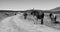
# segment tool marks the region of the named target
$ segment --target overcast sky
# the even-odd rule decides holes
[[[60,7],[60,0],[0,0],[0,10],[5,9],[9,10],[7,9],[15,10],[20,10],[33,8],[38,9],[44,10],[48,10],[56,7]]]

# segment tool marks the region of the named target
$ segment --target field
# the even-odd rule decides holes
[[[0,21],[6,18],[7,17],[9,17],[15,15],[15,12],[0,12]]]
[[[49,12],[45,12],[44,24],[45,25],[50,27],[56,29],[60,30],[60,23],[58,24],[54,25],[56,24],[53,24],[49,17]],[[0,22],[7,17],[9,17],[15,15],[16,11],[12,12],[0,12]],[[57,21],[59,21],[60,22],[60,13],[56,13],[55,11],[55,13],[58,17],[57,16]]]

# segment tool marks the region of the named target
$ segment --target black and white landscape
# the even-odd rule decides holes
[[[30,12],[31,10],[26,10],[26,11],[12,11],[11,9],[9,12],[8,10],[0,10],[0,31],[4,32],[5,29],[7,32],[11,32],[12,30],[15,30],[13,32],[16,32],[17,31],[17,32],[59,32],[60,31],[60,23],[59,23],[55,25],[55,24],[52,23],[52,21],[50,20],[49,15],[50,13],[53,13],[57,15],[57,21],[59,21],[60,22],[60,13],[58,12],[59,10],[57,9],[57,11],[55,12],[55,10],[52,11],[52,10],[50,10],[48,11],[46,10],[44,11],[44,10],[36,10],[40,12],[40,11],[43,11],[45,15],[44,15],[45,17],[44,17],[44,24],[42,25],[41,24],[33,24],[34,21],[36,21],[37,22],[36,20],[34,20],[34,17],[30,16],[28,18],[30,17],[30,19],[27,19],[26,20],[23,18],[23,15],[20,14],[23,13],[27,11],[27,12]],[[35,11],[35,10],[32,10]],[[57,7],[58,8],[58,7]],[[32,18],[31,18],[32,17]],[[34,21],[33,20],[34,20]],[[5,27],[6,26],[6,27]],[[23,27],[22,26],[23,26]],[[22,27],[22,28],[21,27]],[[2,30],[3,29],[3,30]],[[44,31],[45,30],[45,31]]]
[[[0,0],[0,32],[60,32],[60,0]],[[50,15],[51,14],[53,15]]]

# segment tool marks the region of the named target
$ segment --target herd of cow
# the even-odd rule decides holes
[[[37,19],[41,20],[41,24],[44,24],[43,20],[44,18],[44,12],[40,11],[42,12],[36,11],[32,11],[30,14],[36,17],[37,21],[39,20]],[[51,20],[51,22],[52,20],[54,24],[55,23],[56,25],[57,20],[56,22],[57,16],[52,13],[50,13],[49,16]],[[28,15],[25,11],[23,14],[24,15],[24,19],[26,19]]]

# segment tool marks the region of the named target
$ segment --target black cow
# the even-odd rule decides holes
[[[41,19],[41,24],[43,24],[44,14],[44,12],[41,12],[37,15],[37,19]]]
[[[25,20],[27,17],[27,13],[25,12],[23,14]]]
[[[44,12],[34,11],[31,13],[32,15],[37,17],[37,21],[39,19],[41,19],[41,24],[43,24]]]

